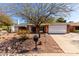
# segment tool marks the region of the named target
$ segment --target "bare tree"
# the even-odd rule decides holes
[[[48,23],[49,22],[49,18],[52,17],[63,16],[67,16],[68,15],[71,10],[72,12],[72,6],[71,8],[70,4],[58,3],[32,3],[28,4],[27,2],[27,4],[25,3],[23,4],[15,4],[11,5],[14,7],[11,7],[11,10],[15,11],[16,15],[21,17],[25,19],[26,21],[27,19],[27,22],[34,24],[37,30],[37,34],[38,32],[40,34],[39,30],[42,23]],[[18,6],[20,7],[17,7]]]
[[[18,9],[17,15],[21,16],[22,17],[26,18],[26,20],[29,20],[27,21],[35,25],[38,31],[37,33],[39,33],[39,29],[41,24],[44,23],[48,23],[48,19],[53,16],[53,17],[56,16],[67,16],[68,15],[71,10],[72,12],[72,8],[68,5],[70,4],[66,4],[62,3],[63,4],[59,3],[61,4],[51,3],[52,4],[45,3],[41,4],[43,3],[39,4],[22,4],[22,9],[19,11]]]

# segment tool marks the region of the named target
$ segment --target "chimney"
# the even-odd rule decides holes
[[[18,20],[18,26],[20,23],[19,18]]]

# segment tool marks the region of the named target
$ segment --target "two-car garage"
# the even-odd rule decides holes
[[[48,29],[48,33],[67,33],[67,24],[52,24],[54,25],[49,25]]]

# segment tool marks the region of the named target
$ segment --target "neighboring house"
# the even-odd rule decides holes
[[[70,26],[69,27],[70,32],[75,32],[73,31],[79,30],[79,23],[69,23]]]

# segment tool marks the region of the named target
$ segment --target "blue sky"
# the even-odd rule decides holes
[[[79,4],[75,4],[74,11],[71,12],[69,17],[66,18],[68,18],[67,21],[70,21],[79,22]]]
[[[12,17],[15,22],[16,22],[17,24],[19,19],[19,23],[26,23],[26,21],[19,17],[16,17],[14,16]]]
[[[71,13],[70,17],[68,17],[67,21],[70,21],[79,22],[79,12],[75,12]]]
[[[11,17],[12,19],[15,23],[18,23],[18,19],[20,23],[24,23],[24,22],[26,23],[24,19],[22,19],[22,18],[15,15],[12,15],[15,11],[14,11],[10,9],[10,6],[14,5],[14,3],[11,3],[9,4],[9,3],[0,3],[0,11],[4,12],[4,13],[7,13],[7,15],[12,15]],[[19,11],[22,6],[19,5],[19,7],[18,6],[14,6],[14,8],[18,8]],[[20,7],[20,8],[19,8]]]
[[[76,6],[72,8],[75,10],[71,12],[69,17],[67,17],[64,19],[68,21],[66,22],[70,21],[79,22],[79,4],[74,3],[76,4],[74,4],[73,2],[72,6]],[[12,17],[15,21],[19,20],[20,22],[21,23],[26,22],[20,17],[12,16]],[[11,6],[8,4],[0,4],[0,8],[4,7],[5,6]],[[10,9],[5,10],[8,11]],[[16,5],[16,7],[17,7],[17,6]],[[22,7],[22,6],[21,5],[21,7]],[[9,13],[10,13],[10,12],[9,11]]]

